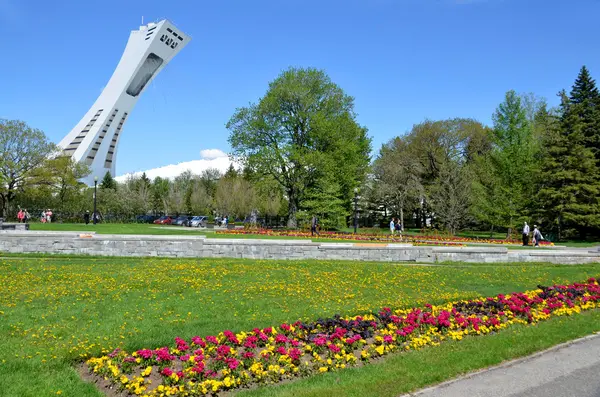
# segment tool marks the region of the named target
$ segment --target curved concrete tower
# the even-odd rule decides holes
[[[99,97],[81,120],[59,144],[64,154],[89,165],[93,172],[83,182],[93,185],[94,176],[101,180],[108,171],[115,177],[116,158],[119,140],[125,122],[146,86],[191,39],[168,20],[163,20],[157,23],[150,23],[131,33],[124,52],[112,76]]]

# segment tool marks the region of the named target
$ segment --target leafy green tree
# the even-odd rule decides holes
[[[240,176],[230,176],[221,178],[218,182],[215,194],[215,208],[219,215],[228,216],[232,219],[239,218],[243,218],[250,214],[256,207],[256,191],[254,187],[251,183]]]
[[[257,208],[259,213],[266,216],[275,216],[279,214],[283,207],[284,199],[280,185],[271,177],[268,176],[254,181],[257,194]]]
[[[193,181],[192,190],[190,197],[190,213],[196,215],[208,215],[212,214],[213,201],[213,197],[207,188],[202,182],[202,177],[195,177],[197,178]]]
[[[432,207],[437,219],[449,233],[453,235],[471,220],[471,178],[467,166],[454,162],[446,162],[441,167],[438,181],[432,188],[430,192],[430,199]]]
[[[506,93],[505,101],[500,104],[493,116],[494,126],[493,133],[494,137],[493,148],[488,157],[480,162],[478,167],[481,171],[489,168],[490,172],[479,172],[480,177],[476,182],[475,191],[481,193],[476,199],[481,202],[477,207],[483,211],[479,213],[479,218],[489,221],[500,222],[499,226],[507,227],[509,236],[516,222],[524,218],[534,192],[534,178],[533,173],[535,162],[535,151],[536,147],[531,123],[527,117],[527,111],[517,93],[511,90]],[[490,214],[485,210],[491,210]]]
[[[320,226],[324,229],[336,229],[344,226],[345,218],[348,213],[344,206],[344,202],[340,198],[340,186],[333,180],[320,179],[318,184],[312,187],[307,193],[303,204],[302,219],[305,228],[309,226],[309,222],[313,215],[318,216]]]
[[[218,181],[222,176],[221,172],[215,168],[208,168],[210,169],[203,170],[199,178],[199,182],[203,187],[208,195],[213,198],[216,190],[216,186]]]
[[[231,132],[229,139],[235,157],[251,170],[260,175],[269,175],[280,184],[288,201],[288,227],[297,227],[296,214],[305,199],[305,193],[322,178],[328,179],[328,175],[335,174],[340,187],[340,198],[349,208],[353,190],[365,178],[369,163],[370,141],[367,135],[367,130],[356,122],[353,98],[347,95],[322,70],[289,68],[270,84],[268,92],[256,103],[237,110],[226,125]]]
[[[472,166],[476,158],[489,152],[491,145],[491,135],[490,130],[474,119],[455,118],[446,120],[434,121],[427,120],[414,126],[406,138],[411,148],[411,153],[417,158],[421,165],[421,184],[423,188],[419,190],[417,214],[417,227],[421,227],[426,224],[427,217],[435,222],[436,215],[431,200],[437,200],[435,196],[439,193],[438,185],[442,183],[441,179],[443,170],[454,169],[455,164],[459,169]],[[467,174],[459,171],[455,176],[462,177]],[[470,194],[470,189],[467,189],[466,194]],[[466,201],[462,205],[468,205]]]
[[[75,195],[85,187],[84,183],[79,181],[89,175],[91,171],[89,167],[85,164],[74,160],[72,157],[60,156],[55,158],[51,159],[46,162],[46,168],[51,172],[51,178],[59,203],[68,203],[73,195]],[[59,204],[58,209],[62,209]]]
[[[402,230],[404,230],[404,212],[410,208],[413,208],[418,199],[423,193],[423,189],[422,176],[424,168],[417,154],[407,140],[400,137],[396,137],[381,147],[378,158],[374,161],[373,169],[375,177],[374,186],[380,199],[399,216]],[[414,205],[410,205],[411,201]]]
[[[156,177],[153,182],[152,187],[152,208],[155,213],[159,213],[168,214],[170,209],[168,204],[168,200],[170,188],[170,184],[169,180],[160,177]]]
[[[10,204],[18,191],[35,182],[31,177],[32,171],[41,166],[52,153],[56,151],[56,146],[50,142],[42,131],[32,128],[22,121],[0,119],[0,217],[7,216]]]

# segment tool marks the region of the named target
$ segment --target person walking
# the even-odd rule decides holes
[[[316,232],[317,236],[319,236],[320,235],[318,229],[318,217],[315,215],[314,214],[311,220],[311,236],[314,236]]]
[[[396,218],[395,229],[397,233],[400,237],[401,242],[402,240],[402,232],[403,232],[400,218]]]
[[[522,232],[522,236],[523,246],[528,246],[530,229],[528,224],[526,223],[528,222],[524,222],[524,226]]]
[[[22,223],[23,221],[24,214],[22,209],[19,209],[17,216],[18,223]]]
[[[390,229],[390,233],[393,235],[394,235],[396,223],[395,220],[395,218],[392,218],[389,225]]]
[[[52,212],[49,208],[46,212],[46,221],[47,223],[51,223],[52,219]]]
[[[89,210],[86,210],[86,211],[84,215],[84,221],[86,225],[88,225],[90,221],[90,217]]]
[[[539,247],[539,244],[541,240],[544,240],[544,238],[539,230],[537,225],[534,225],[533,238],[533,240],[535,247]]]
[[[46,212],[47,211],[43,210],[40,217],[40,221],[43,223],[46,223]]]
[[[29,220],[31,216],[30,215],[27,210],[28,209],[24,209],[23,216],[23,223],[28,223]]]

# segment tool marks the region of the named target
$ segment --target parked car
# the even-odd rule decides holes
[[[190,217],[188,216],[182,216],[184,215],[180,216],[175,219],[173,219],[171,224],[174,225],[181,226],[185,223],[184,222],[188,221]]]
[[[206,216],[195,216],[189,221],[188,226],[193,227],[206,227],[208,219],[208,217]]]
[[[169,225],[172,224],[173,218],[170,216],[161,216],[160,218],[155,220],[154,223],[155,224]]]
[[[139,223],[152,223],[160,217],[153,215],[138,215],[136,218],[136,222]]]
[[[187,227],[191,226],[190,225],[191,220],[195,217],[193,216],[187,216],[185,220],[183,221],[181,225]]]

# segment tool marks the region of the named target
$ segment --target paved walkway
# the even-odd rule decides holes
[[[404,396],[425,397],[443,396],[448,397],[545,397],[549,396],[558,397],[600,397],[600,333],[589,337],[580,339],[574,343],[561,346],[523,359],[519,359],[496,367],[450,381],[437,386],[412,393]]]

